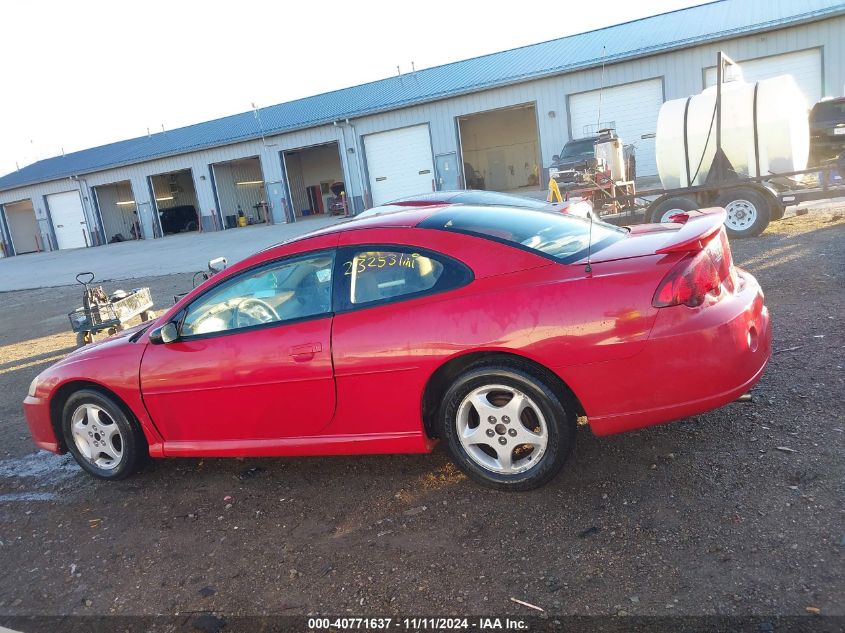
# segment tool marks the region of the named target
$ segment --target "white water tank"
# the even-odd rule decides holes
[[[597,159],[604,164],[609,171],[614,182],[618,183],[627,180],[622,142],[618,137],[601,138],[596,142],[594,148],[594,152]]]
[[[752,177],[807,169],[810,141],[807,102],[791,74],[751,83],[740,81],[724,83],[722,87],[722,147],[734,170],[742,176]],[[716,150],[716,125],[715,116],[716,86],[692,97],[664,102],[659,113],[656,136],[656,156],[659,175],[664,188],[669,189],[704,184]]]

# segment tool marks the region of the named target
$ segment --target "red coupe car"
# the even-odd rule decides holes
[[[372,214],[269,248],[208,279],[155,321],[75,352],[40,374],[32,383],[23,407],[36,445],[52,452],[70,451],[84,469],[100,478],[119,479],[132,473],[147,456],[276,456],[429,452],[440,439],[459,468],[478,481],[498,488],[524,490],[546,483],[560,469],[572,447],[579,418],[599,436],[640,428],[705,412],[735,400],[758,381],[770,356],[771,327],[761,288],[751,275],[733,266],[721,209],[691,212],[667,224],[620,228],[563,214],[506,207],[439,205]]]

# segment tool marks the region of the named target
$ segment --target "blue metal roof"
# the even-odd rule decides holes
[[[475,91],[619,61],[695,44],[845,13],[845,3],[841,0],[722,0],[528,46],[452,63],[264,108],[260,112],[263,135],[271,135],[440,99]],[[261,137],[262,131],[252,111],[151,135],[118,142],[40,161],[0,178],[0,191],[66,177]]]

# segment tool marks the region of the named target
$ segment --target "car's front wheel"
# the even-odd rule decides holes
[[[62,425],[65,442],[68,449],[82,468],[96,477],[114,480],[125,478],[137,470],[147,455],[146,441],[136,420],[129,417],[112,397],[93,389],[80,389],[67,400],[63,409]]]
[[[550,377],[521,364],[482,363],[471,366],[456,379],[446,393],[440,411],[440,431],[452,460],[468,476],[485,485],[504,490],[529,490],[545,484],[556,475],[564,463],[574,443],[576,423],[574,413],[565,407],[560,395],[552,387],[554,382]]]

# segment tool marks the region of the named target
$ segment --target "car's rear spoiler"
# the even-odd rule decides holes
[[[680,213],[673,217],[673,223],[641,225],[630,227],[627,239],[619,239],[590,254],[590,261],[596,263],[640,257],[700,251],[709,243],[712,238],[718,236],[727,215],[721,207]],[[576,263],[583,264],[588,260],[586,256]]]
[[[726,211],[719,207],[715,207],[679,213],[672,218],[684,224],[677,232],[673,234],[668,243],[655,251],[656,254],[702,250],[711,239],[718,234],[726,219]]]

